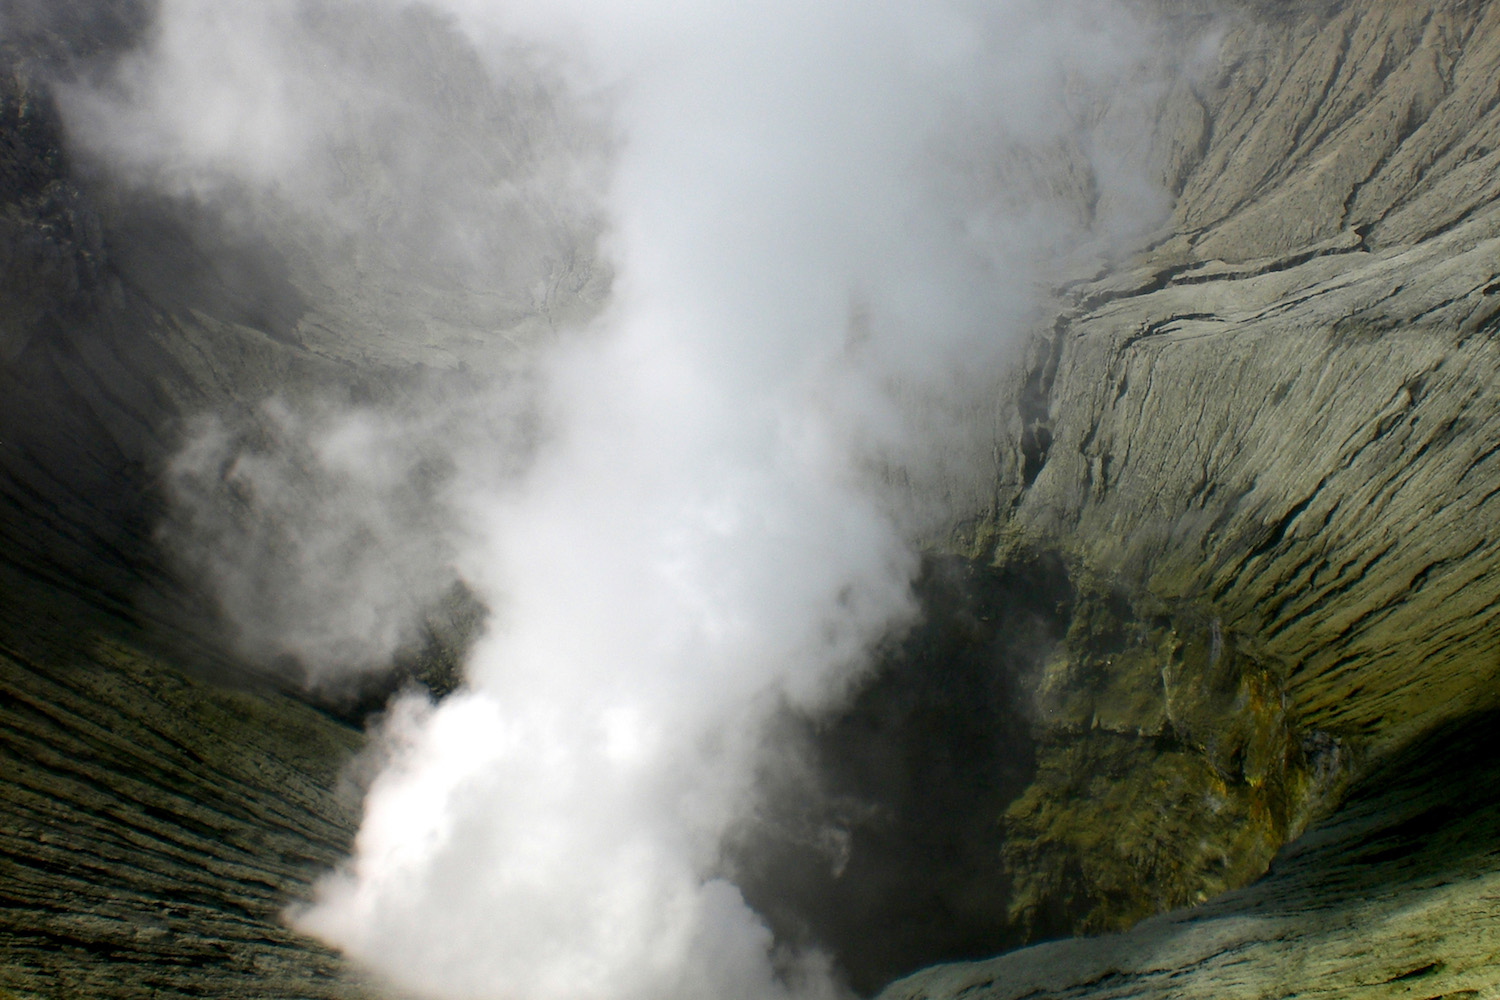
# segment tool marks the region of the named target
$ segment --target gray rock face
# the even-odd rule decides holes
[[[1306,725],[1352,733],[1393,733],[1469,707],[1493,691],[1500,587],[1491,532],[1500,455],[1493,447],[1500,316],[1500,207],[1495,201],[1500,11],[1487,4],[1368,3],[1239,15],[1223,38],[1217,59],[1165,99],[1160,120],[1199,134],[1170,143],[1161,170],[1180,191],[1171,231],[1157,245],[1102,277],[1066,289],[1056,323],[1002,398],[1023,403],[1005,414],[998,498],[974,544],[1001,552],[1017,542],[1059,544],[1083,563],[1166,601],[1200,604],[1285,667],[1294,711]]]
[[[340,771],[362,742],[362,735],[291,696],[254,684],[225,687],[225,666],[186,672],[180,646],[166,663],[160,649],[99,610],[6,572],[0,622],[0,997],[253,997],[350,998],[370,994],[341,960],[284,927],[281,913],[347,850],[357,818],[357,795],[340,789]]]
[[[1159,126],[1145,154],[1178,197],[1171,225],[1146,251],[1060,293],[1056,318],[999,397],[1002,444],[994,505],[958,535],[961,546],[1001,564],[1036,548],[1061,550],[1079,575],[1116,589],[1143,615],[1204,615],[1277,677],[1291,723],[1307,746],[1388,761],[1346,808],[1287,848],[1264,881],[1203,907],[1146,922],[1124,936],[1038,946],[990,963],[939,968],[891,987],[885,996],[1243,996],[1317,991],[1340,995],[1481,995],[1495,987],[1488,922],[1496,867],[1485,843],[1490,805],[1443,800],[1445,766],[1456,776],[1493,717],[1480,716],[1439,767],[1395,752],[1419,730],[1493,706],[1500,659],[1494,521],[1500,476],[1494,439],[1500,305],[1500,208],[1495,201],[1495,138],[1500,129],[1500,9],[1477,3],[1372,3],[1244,8],[1231,15],[1214,59],[1190,69],[1153,115]],[[1064,768],[1085,803],[1113,801],[1084,782],[1089,765]],[[1115,821],[1128,828],[1146,804],[1115,802]],[[1109,713],[1085,706],[1091,727],[1121,728]],[[1092,842],[1095,857],[1124,850],[1107,835]],[[1123,682],[1133,667],[1120,660],[1100,691]],[[1079,739],[1044,717],[1040,724],[1064,745]],[[1393,859],[1419,855],[1427,867],[1420,878]],[[1199,29],[1180,15],[1186,38]]]

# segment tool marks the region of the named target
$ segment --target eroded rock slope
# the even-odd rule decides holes
[[[346,998],[369,995],[336,956],[310,944],[285,925],[282,911],[347,850],[357,816],[356,796],[340,792],[340,770],[362,741],[359,731],[262,685],[223,686],[224,671],[184,673],[180,647],[171,660],[97,609],[7,579],[6,599],[0,615],[0,995],[52,997],[257,997]]]
[[[1494,535],[1500,453],[1494,446],[1500,321],[1500,10],[1488,3],[1367,3],[1287,5],[1236,14],[1212,63],[1188,71],[1187,81],[1165,101],[1159,119],[1197,136],[1196,147],[1179,134],[1162,169],[1180,193],[1171,228],[1158,245],[1101,278],[1072,287],[1013,396],[1023,404],[1004,415],[1003,471],[979,547],[1054,539],[1091,567],[1167,602],[1190,602],[1212,611],[1227,629],[1286,666],[1291,704],[1305,725],[1351,733],[1389,733],[1467,707],[1495,690],[1500,592]]]
[[[1002,565],[1035,549],[1061,552],[1075,574],[1118,600],[1138,626],[1101,659],[1064,649],[1045,676],[1034,724],[1058,796],[1017,800],[1006,819],[1088,846],[1066,892],[1106,900],[1138,849],[1133,829],[1159,811],[1182,781],[1122,798],[1099,748],[1124,741],[1150,761],[1149,740],[1170,734],[1209,760],[1214,777],[1192,783],[1200,796],[1259,787],[1265,776],[1214,745],[1225,721],[1267,697],[1284,710],[1308,776],[1387,765],[1348,807],[1291,847],[1264,882],[1209,906],[1145,924],[1129,935],[1028,950],[992,966],[956,967],[893,988],[889,996],[1360,995],[1487,995],[1495,858],[1488,848],[1484,807],[1449,804],[1444,767],[1419,766],[1441,804],[1403,828],[1404,846],[1383,853],[1413,759],[1398,752],[1418,733],[1494,705],[1500,661],[1500,581],[1493,525],[1499,512],[1500,212],[1495,186],[1500,119],[1500,9],[1489,3],[1370,2],[1239,6],[1217,22],[1178,10],[1184,37],[1208,37],[1214,56],[1184,64],[1184,77],[1152,114],[1159,128],[1140,151],[1177,195],[1172,221],[1148,249],[1060,292],[1056,314],[1001,397],[999,475],[989,510],[959,534],[961,547]],[[1172,716],[1173,656],[1149,639],[1151,623],[1185,635],[1194,623],[1255,662],[1267,684],[1230,686],[1218,726],[1194,732]],[[1461,739],[1449,760],[1455,783],[1488,782],[1486,755]],[[1433,868],[1420,885],[1385,862],[1418,850]],[[1339,801],[1336,778],[1307,816]],[[1044,822],[1049,802],[1074,803],[1064,813]]]

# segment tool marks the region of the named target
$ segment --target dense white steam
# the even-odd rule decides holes
[[[548,1000],[822,997],[841,993],[824,957],[782,949],[718,869],[720,839],[748,806],[765,716],[783,699],[812,710],[835,703],[858,679],[872,644],[911,618],[912,530],[928,512],[888,487],[894,479],[941,482],[961,473],[972,431],[940,428],[986,387],[1030,307],[1031,268],[1079,229],[1009,184],[1019,165],[1073,163],[1088,146],[1072,97],[1121,73],[1134,32],[1110,5],[989,0],[727,3],[443,0],[440,4],[497,80],[538,64],[565,81],[576,106],[607,109],[612,135],[604,249],[615,275],[610,299],[591,323],[565,332],[535,361],[537,435],[453,433],[454,420],[391,425],[277,416],[281,429],[311,428],[296,467],[322,476],[318,505],[288,493],[281,464],[227,456],[225,436],[205,435],[179,465],[187,538],[215,554],[198,560],[226,578],[257,562],[258,537],[212,530],[202,469],[228,469],[265,498],[255,513],[285,539],[363,539],[327,585],[287,591],[312,602],[291,651],[337,663],[339,623],[366,622],[357,667],[391,644],[403,602],[395,566],[452,566],[492,610],[491,626],[467,662],[465,688],[435,706],[411,696],[393,705],[379,736],[387,764],[370,787],[355,853],[294,922],[413,990],[436,997]],[[377,118],[402,95],[367,64],[351,77],[336,59],[308,70],[310,24],[358,4],[164,0],[157,42],[128,66],[127,95],[77,97],[78,120],[104,155],[207,196],[229,182],[275,193],[344,190],[297,178],[329,168],[320,144],[351,112]],[[442,458],[441,495],[409,494],[413,454]],[[464,401],[496,428],[512,426],[503,387]],[[589,185],[570,180],[497,189],[496,198],[554,197]],[[479,197],[468,182],[432,187],[434,219],[456,218],[446,196]],[[124,100],[136,138],[118,136],[97,113]],[[1134,181],[1093,191],[1089,204],[1126,205]],[[232,615],[256,603],[221,586]],[[413,222],[404,239],[441,239]]]
[[[512,380],[503,391],[491,382],[436,403],[430,391],[420,393],[421,409],[320,404],[297,409],[274,397],[234,420],[207,414],[193,422],[186,445],[170,461],[165,482],[173,513],[158,534],[196,579],[205,583],[230,615],[239,651],[257,663],[291,667],[312,686],[335,687],[350,675],[388,670],[393,654],[414,650],[426,615],[456,585],[456,553],[467,544],[459,504],[513,477],[526,459],[524,393]]]

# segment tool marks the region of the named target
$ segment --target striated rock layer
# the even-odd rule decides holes
[[[1127,935],[1033,948],[994,963],[936,970],[892,987],[887,996],[1364,995],[1485,995],[1494,988],[1492,808],[1485,714],[1447,744],[1410,743],[1420,733],[1493,705],[1500,690],[1500,580],[1493,524],[1500,513],[1500,342],[1500,161],[1500,9],[1490,3],[1369,2],[1277,5],[1176,13],[1185,38],[1207,29],[1217,55],[1192,64],[1152,113],[1158,125],[1142,153],[1178,197],[1170,224],[1148,249],[1060,292],[1056,317],[1000,397],[997,487],[984,512],[958,533],[958,547],[1002,566],[1039,549],[1060,553],[1074,575],[1107,594],[1137,623],[1105,658],[1064,650],[1039,681],[1035,729],[1054,757],[1005,817],[1027,828],[1006,858],[1061,839],[1081,849],[1035,869],[1042,909],[1072,895],[1098,900],[1103,916],[1130,919],[1144,899],[1118,887],[1139,864],[1138,827],[1162,813],[1187,819],[1186,801],[1265,780],[1249,742],[1236,762],[1213,745],[1235,714],[1271,699],[1302,754],[1269,758],[1284,782],[1316,793],[1251,842],[1218,841],[1244,864],[1338,800],[1342,774],[1376,768],[1351,803],[1286,850],[1265,880],[1204,907],[1149,922]],[[1255,664],[1262,681],[1226,688],[1206,727],[1174,718],[1172,652],[1148,637],[1150,624],[1186,635],[1193,621]],[[1133,797],[1106,776],[1167,770],[1145,742],[1154,732],[1198,749],[1213,769],[1209,778],[1181,775]],[[1105,748],[1132,743],[1145,763],[1111,764]],[[1192,835],[1177,830],[1154,840],[1166,850]],[[1393,859],[1420,855],[1421,879]]]
[[[1161,123],[1190,123],[1196,146],[1179,133],[1163,168],[1179,196],[1170,231],[1157,245],[1102,277],[1069,288],[1053,329],[1038,341],[1003,414],[1001,470],[992,509],[973,534],[974,547],[1000,556],[1017,544],[1059,544],[1083,566],[1163,602],[1191,602],[1286,670],[1291,709],[1305,726],[1392,737],[1489,697],[1500,661],[1498,546],[1489,529],[1500,502],[1500,451],[1494,447],[1500,287],[1500,11],[1487,3],[1372,2],[1278,7],[1232,17],[1215,63],[1192,69],[1159,110]]]
[[[93,608],[7,576],[0,622],[0,996],[156,998],[206,996],[341,998],[370,995],[339,959],[283,927],[281,912],[347,851],[358,815],[353,790],[340,791],[340,769],[362,741],[360,732],[264,685],[223,686],[223,669],[184,673],[180,646],[169,663],[134,630]]]

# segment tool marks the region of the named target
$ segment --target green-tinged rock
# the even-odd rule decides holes
[[[219,680],[167,664],[120,623],[57,592],[8,579],[0,614],[0,927],[0,986],[26,998],[355,998],[374,994],[331,953],[290,930],[282,914],[290,902],[307,897],[313,878],[337,863],[351,843],[358,803],[340,788],[342,771],[363,742],[361,733],[266,685]]]
[[[831,948],[858,989],[870,989],[927,961],[973,956],[1047,937],[1120,929],[1161,910],[1197,903],[1258,878],[1284,842],[1336,801],[1356,756],[1336,736],[1299,730],[1287,709],[1280,670],[1250,652],[1250,645],[1196,608],[1155,607],[1144,617],[1119,593],[1092,583],[1078,589],[1056,555],[1032,551],[1000,568],[953,557],[930,560],[918,584],[922,624],[885,651],[871,680],[837,713],[812,719],[788,715],[772,741],[790,758],[773,757],[760,809],[731,840],[729,873],[782,936]]]
[[[1148,919],[1125,933],[1047,943],[986,961],[934,967],[893,984],[880,995],[882,1000],[1011,1000],[1041,996],[1074,1000],[1238,1000],[1305,995],[1370,998],[1488,997],[1500,990],[1500,926],[1495,919],[1495,901],[1500,892],[1500,861],[1493,847],[1500,838],[1500,785],[1493,762],[1500,749],[1500,717],[1484,714],[1442,727],[1382,763],[1353,789],[1341,811],[1316,823],[1278,854],[1266,878],[1200,906]]]
[[[1078,599],[1063,641],[1045,658],[1033,683],[1033,725],[1038,744],[1034,779],[1003,814],[1003,865],[1010,878],[1010,916],[1025,939],[1118,929],[1152,913],[1201,901],[1260,876],[1275,851],[1313,815],[1335,801],[1351,757],[1340,746],[1331,757],[1316,734],[1302,734],[1288,713],[1280,669],[1257,660],[1215,619],[1194,611],[1139,617],[1119,595],[1086,594]]]

